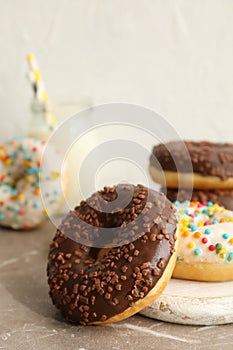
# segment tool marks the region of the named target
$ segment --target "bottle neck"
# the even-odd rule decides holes
[[[46,112],[43,104],[35,98],[33,98],[31,102],[30,109],[30,118],[28,132],[28,136],[40,139],[45,141],[50,137],[51,133],[47,122],[46,121]]]
[[[44,113],[45,111],[44,112],[44,107],[42,103],[35,98],[34,97],[31,101],[31,103],[30,108],[32,113],[37,114]]]

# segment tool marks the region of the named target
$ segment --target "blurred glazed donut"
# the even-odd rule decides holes
[[[0,225],[14,229],[23,229],[25,230],[33,228],[45,221],[48,213],[43,206],[39,186],[39,178],[43,176],[43,170],[41,167],[41,159],[43,151],[45,147],[45,142],[36,139],[30,138],[17,137],[5,143],[0,146]],[[50,146],[47,158],[45,155],[46,174],[43,179],[46,185],[46,191],[45,195],[50,199],[50,215],[58,212],[62,202],[62,197],[59,188],[59,181],[61,181],[61,175],[58,168],[56,170],[56,158],[60,156]]]

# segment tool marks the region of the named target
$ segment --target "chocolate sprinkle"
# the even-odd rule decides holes
[[[99,207],[103,206],[103,202],[95,199],[95,210],[87,204],[94,201],[95,193],[89,200],[81,202],[80,206],[76,207],[74,211],[69,213],[57,231],[50,247],[47,270],[51,298],[54,303],[68,321],[85,325],[97,322],[103,322],[124,311],[146,296],[156,284],[161,277],[174,251],[176,238],[175,234],[177,225],[174,208],[172,204],[163,194],[149,189],[141,185],[131,186],[133,193],[132,201],[122,210],[111,212],[101,212]],[[65,230],[75,232],[75,237],[82,233],[82,225],[78,228],[73,226],[73,215],[81,217],[84,222],[91,222],[90,230],[85,233],[92,237],[94,227],[97,237],[100,233],[99,228],[104,227],[108,228],[109,242],[112,238],[112,227],[120,227],[124,224],[124,230],[119,233],[130,234],[131,241],[126,244],[106,249],[81,244],[67,236]],[[123,184],[112,187],[107,187],[97,193],[104,199],[105,207],[115,199],[119,193],[124,194],[127,190]],[[135,209],[140,220],[135,225]],[[145,221],[149,226],[142,231]],[[138,199],[136,204],[134,199]]]

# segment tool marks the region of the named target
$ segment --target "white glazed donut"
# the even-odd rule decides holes
[[[43,174],[43,169],[41,169],[41,157],[46,143],[37,139],[17,137],[0,146],[0,225],[16,229],[30,229],[39,225],[44,222],[48,214],[42,203],[39,186],[39,179]],[[56,170],[56,159],[60,155],[50,146],[47,159],[45,156],[45,161],[46,169],[43,181],[46,181],[46,187],[47,191],[45,195],[50,198],[50,215],[58,212],[62,202],[62,197],[59,188],[59,181],[61,181],[61,177],[58,167]]]
[[[210,202],[207,203],[193,202],[188,201],[182,204],[175,202],[178,211],[178,215],[180,224],[181,234],[178,257],[175,269],[173,273],[173,277],[182,279],[186,279],[202,281],[224,281],[233,280],[233,212]]]

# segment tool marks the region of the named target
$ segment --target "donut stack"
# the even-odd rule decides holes
[[[228,209],[233,210],[233,144],[225,143],[213,143],[205,141],[200,142],[182,141],[174,141],[166,144],[161,144],[154,146],[150,160],[149,171],[154,181],[162,185],[161,191],[166,194],[169,199],[173,202],[177,200],[181,202],[187,200],[218,203]]]

